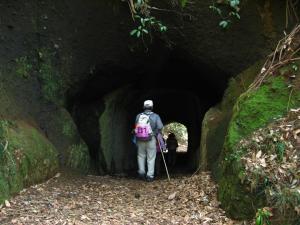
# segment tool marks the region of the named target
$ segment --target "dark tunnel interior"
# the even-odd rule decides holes
[[[158,68],[149,70],[145,68],[144,72],[136,74],[135,71],[126,71],[122,68],[115,67],[111,69],[96,71],[93,77],[85,83],[84,87],[70,100],[69,110],[74,118],[82,137],[88,145],[96,174],[133,174],[137,168],[135,147],[131,140],[131,131],[133,127],[136,115],[141,112],[144,100],[150,99],[154,100],[154,112],[159,114],[164,124],[176,121],[187,127],[189,139],[187,153],[178,156],[177,171],[186,172],[193,172],[198,168],[200,160],[200,141],[202,120],[207,110],[221,101],[230,76],[221,71],[203,64],[192,63],[189,59],[179,52],[172,52],[167,59]]]

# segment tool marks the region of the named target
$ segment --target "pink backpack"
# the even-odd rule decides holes
[[[152,129],[150,125],[150,115],[153,113],[148,114],[142,113],[139,117],[137,123],[136,122],[135,133],[136,137],[138,140],[147,141],[151,140],[153,133]]]

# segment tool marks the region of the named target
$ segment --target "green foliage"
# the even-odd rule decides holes
[[[10,124],[10,122],[6,120],[0,120],[0,157],[4,155],[5,151],[7,150],[7,146],[8,144],[6,139],[8,131],[8,128]]]
[[[269,208],[265,208],[261,209],[258,209],[257,213],[256,214],[255,224],[258,225],[268,225],[272,224],[270,222],[270,218],[272,215],[272,213],[271,213]]]
[[[183,7],[183,9],[186,5],[188,1],[189,0],[179,0],[181,7]]]
[[[220,26],[223,28],[227,28],[229,24],[231,21],[229,20],[223,20],[219,23],[219,27]]]
[[[238,148],[237,147],[234,151],[227,155],[224,159],[226,162],[239,161],[244,154],[245,153],[245,149]]]
[[[84,142],[80,142],[82,143],[72,145],[70,148],[70,152],[67,164],[70,167],[74,169],[76,169],[84,173],[87,173],[89,169],[90,163],[90,157],[89,153],[88,148]]]
[[[29,61],[27,56],[23,56],[25,57],[21,57],[17,59],[16,60],[16,74],[19,76],[23,78],[29,78],[30,76],[31,71],[33,66],[32,65]]]
[[[131,4],[131,9],[134,19],[134,20],[137,24],[137,27],[130,32],[130,35],[137,38],[143,38],[145,34],[146,35],[151,35],[152,30],[156,30],[161,33],[163,33],[167,31],[167,26],[163,25],[161,21],[157,20],[155,17],[150,15],[150,7],[147,0],[136,0],[134,4]],[[186,5],[186,1],[182,1],[182,4]]]
[[[212,0],[213,2],[211,6],[209,8],[211,9],[221,17],[221,21],[218,25],[223,28],[227,28],[230,23],[232,23],[232,19],[235,19],[240,20],[240,13],[239,15],[242,0]],[[298,5],[298,1],[285,0],[286,4],[285,11],[286,9],[286,26],[288,25],[289,21],[289,20],[293,20],[298,21],[298,14],[297,9]],[[242,1],[245,2],[247,1]]]
[[[229,2],[230,7],[236,10],[239,10],[239,6],[240,2],[239,0],[227,0],[227,5]]]
[[[236,19],[240,20],[240,14],[239,16],[240,7],[239,9],[240,4],[240,0],[221,0],[223,1],[218,1],[218,3],[213,2],[213,4],[208,7],[212,10],[212,11],[216,13],[221,17],[221,20],[218,25],[224,29],[229,27],[230,23],[232,23],[232,19]],[[225,10],[228,13],[224,13]],[[221,8],[222,6],[222,10]]]
[[[221,16],[222,14],[222,13],[221,9],[217,7],[214,5],[210,5],[209,8],[213,10],[215,12]]]
[[[295,64],[292,64],[292,68],[295,72],[299,70],[297,69],[299,69],[297,64],[293,63]]]
[[[148,34],[151,32],[151,29],[157,29],[162,33],[167,31],[167,27],[165,26],[159,21],[154,17],[144,17],[137,15],[135,15],[135,17],[139,22],[139,26],[131,31],[129,35],[134,36],[138,38],[143,37],[143,35]]]
[[[167,30],[167,26],[166,26],[160,21],[155,18],[157,17],[151,16],[151,9],[152,7],[148,4],[149,0],[130,0],[129,3],[132,15],[134,19],[135,23],[137,23],[137,24],[136,28],[130,31],[130,36],[132,36],[139,39],[140,37],[142,40],[145,35],[151,35],[152,31],[157,31],[162,34],[166,32]],[[187,5],[188,1],[189,0],[178,0],[179,4],[183,8]]]
[[[280,142],[276,144],[276,153],[280,162],[282,162],[286,146],[283,142]]]
[[[0,123],[0,139],[3,140],[7,133],[7,128],[9,124],[10,123],[6,120],[1,120]]]
[[[266,193],[268,193],[267,197],[268,197],[267,201],[269,205],[272,205],[273,209],[276,209],[276,212],[282,217],[281,219],[285,221],[294,221],[297,219],[296,210],[297,206],[299,206],[300,202],[300,194],[297,185],[291,186],[293,185],[288,185],[288,186],[280,188],[281,189],[274,187],[269,187],[266,191]]]
[[[58,104],[62,104],[63,100],[63,80],[62,80],[60,75],[56,70],[53,65],[52,60],[53,54],[48,50],[44,48],[43,48],[38,51],[39,60],[40,62],[39,73],[39,77],[41,81],[42,87],[42,94],[45,100]]]

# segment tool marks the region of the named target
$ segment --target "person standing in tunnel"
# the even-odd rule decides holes
[[[170,133],[168,136],[167,140],[166,143],[167,141],[168,157],[168,163],[172,169],[174,168],[176,161],[176,151],[178,147],[178,142],[174,133]]]
[[[144,103],[144,111],[136,116],[135,127],[135,134],[137,141],[138,153],[137,151],[138,170],[138,174],[139,178],[144,179],[146,178],[147,181],[150,182],[154,180],[155,165],[156,153],[156,136],[161,132],[163,128],[163,124],[159,115],[153,112],[153,100],[146,100]],[[146,171],[146,161],[147,163],[147,174]]]

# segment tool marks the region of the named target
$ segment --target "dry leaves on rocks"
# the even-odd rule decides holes
[[[300,200],[300,109],[291,109],[286,118],[282,118],[277,120],[266,128],[258,130],[249,138],[245,139],[240,142],[239,148],[246,149],[246,156],[242,157],[242,161],[245,166],[245,172],[244,181],[250,183],[252,190],[258,187],[264,186],[265,188],[266,195],[270,203],[279,208],[294,208],[299,214]]]

